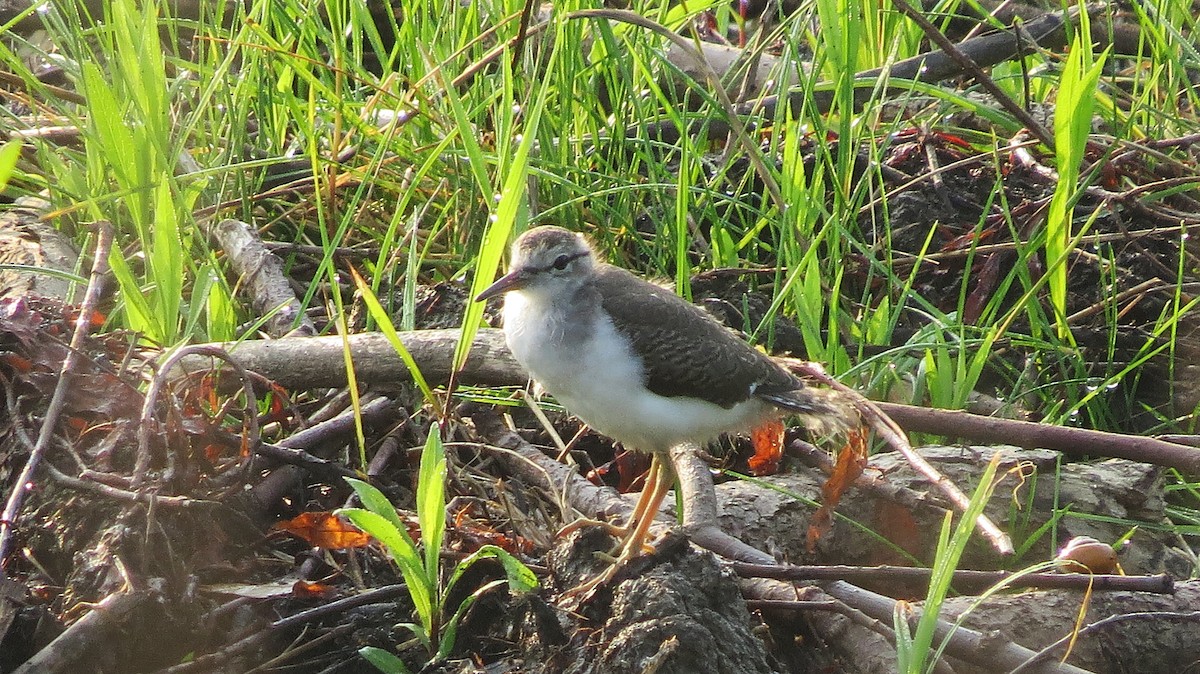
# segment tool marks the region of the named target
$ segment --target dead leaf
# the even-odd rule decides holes
[[[335,549],[360,548],[369,545],[372,539],[369,535],[359,530],[347,521],[329,512],[305,512],[292,519],[276,523],[271,530],[278,530],[293,534],[314,546],[326,549]]]
[[[753,429],[751,433],[751,438],[755,452],[748,460],[751,475],[758,476],[772,475],[778,472],[783,455],[784,433],[784,427],[782,421],[778,419],[772,419]]]
[[[821,506],[811,519],[806,538],[809,552],[814,552],[817,541],[830,530],[832,523],[832,514],[844,493],[862,473],[867,463],[865,430],[860,428],[850,432],[846,443],[840,450],[832,473],[822,486]]]
[[[326,584],[313,582],[302,580],[297,580],[292,587],[291,595],[296,598],[317,599],[328,599],[333,597],[337,592],[336,588]]]

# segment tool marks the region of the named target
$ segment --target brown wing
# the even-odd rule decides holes
[[[616,329],[629,339],[636,354],[642,358],[647,387],[654,393],[668,397],[689,396],[707,400],[727,408],[755,396],[770,398],[804,387],[802,383],[761,352],[751,347],[735,333],[711,317],[708,313],[678,297],[669,290],[648,282],[620,268],[605,265],[596,271],[596,284],[603,308],[614,322]]]

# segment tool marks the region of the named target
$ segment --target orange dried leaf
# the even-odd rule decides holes
[[[751,437],[754,448],[754,454],[749,458],[748,463],[751,474],[755,476],[771,475],[777,473],[783,454],[784,428],[782,421],[778,419],[772,419],[753,429],[751,433]]]
[[[866,437],[863,430],[859,429],[850,433],[847,443],[838,453],[837,459],[832,473],[822,487],[822,501],[831,507],[835,507],[844,493],[862,473],[866,465]]]
[[[806,545],[809,553],[814,553],[819,539],[830,531],[832,526],[832,510],[823,505],[812,516],[806,535]]]
[[[90,311],[87,317],[88,326],[92,331],[101,328],[107,319],[103,313],[96,311]],[[77,308],[73,307],[66,307],[63,312],[66,319],[72,323],[76,323],[80,315]]]
[[[807,544],[810,552],[814,551],[816,542],[823,535],[828,532],[832,525],[832,514],[844,493],[862,473],[867,463],[866,450],[866,435],[864,429],[856,429],[850,433],[845,446],[839,451],[832,473],[822,486],[822,504],[811,520],[807,536]]]
[[[10,367],[19,373],[23,374],[27,374],[33,370],[33,364],[30,359],[20,356],[14,353],[7,353],[0,357],[0,362]]]
[[[336,588],[322,583],[318,583],[301,580],[297,580],[293,585],[292,590],[293,597],[302,598],[328,599],[333,597],[336,592]]]
[[[305,512],[294,518],[275,524],[272,529],[287,532],[301,538],[313,546],[328,549],[342,549],[366,547],[371,541],[371,536],[359,530],[347,521],[329,512]]]
[[[214,442],[208,442],[203,445],[202,452],[206,459],[212,464],[216,464],[225,453],[226,446],[220,443]]]

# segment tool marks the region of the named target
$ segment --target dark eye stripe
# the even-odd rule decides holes
[[[580,252],[573,254],[567,256],[567,263],[573,262],[575,260],[584,257],[590,253],[586,252]],[[540,272],[547,272],[554,268],[557,260],[537,269]]]

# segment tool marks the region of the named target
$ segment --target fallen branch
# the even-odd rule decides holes
[[[94,666],[97,649],[109,648],[112,641],[128,637],[130,624],[137,624],[133,616],[155,602],[153,593],[147,590],[122,592],[110,595],[97,604],[85,615],[19,667],[13,670],[13,674],[52,674],[88,671]]]
[[[1008,444],[1026,448],[1050,449],[1074,456],[1112,457],[1175,468],[1190,474],[1200,474],[1200,449],[1153,438],[976,415],[965,412],[927,408],[892,403],[876,402],[878,406],[890,417],[909,431],[931,433],[941,436],[961,438],[976,442]]]
[[[974,594],[1001,584],[1011,588],[1076,589],[1084,590],[1090,588],[1094,591],[1131,591],[1169,594],[1173,592],[1173,579],[1167,574],[1139,576],[1075,573],[1026,573],[999,571],[956,570],[953,575],[953,584],[956,591]],[[883,566],[870,567],[833,565],[829,566],[770,565],[735,562],[732,566],[734,572],[743,577],[755,577],[797,581],[804,580],[833,580],[917,583],[927,584],[932,574],[932,569],[913,567]]]
[[[249,291],[253,315],[266,317],[264,327],[269,335],[279,337],[294,329],[297,335],[310,336],[318,333],[312,322],[303,312],[303,306],[292,290],[283,269],[282,261],[266,247],[256,231],[246,223],[238,220],[226,219],[217,224],[212,233],[229,260],[231,270],[239,276],[239,286]]]

